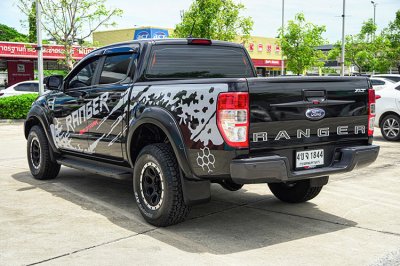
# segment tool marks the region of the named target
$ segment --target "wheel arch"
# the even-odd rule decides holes
[[[379,118],[379,127],[381,127],[382,120],[387,116],[390,115],[394,115],[400,118],[400,114],[394,111],[387,111],[383,113],[382,114]]]
[[[145,145],[157,142],[141,142],[140,138],[143,129],[147,129],[146,133],[151,132],[160,134],[159,138],[163,138],[163,134],[167,138],[172,147],[180,167],[184,173],[185,177],[197,179],[193,174],[192,170],[189,163],[182,134],[173,116],[167,110],[157,107],[150,107],[143,110],[139,117],[132,122],[129,128],[126,147],[128,160],[132,167],[133,167],[138,154]],[[161,143],[160,139],[157,140]]]
[[[33,126],[37,125],[41,126],[45,133],[47,139],[50,145],[50,153],[53,160],[54,158],[54,153],[58,153],[58,151],[54,143],[50,130],[50,124],[47,119],[45,111],[41,107],[37,106],[33,106],[31,110],[30,110],[24,123],[24,134],[26,139],[27,139],[30,131]]]

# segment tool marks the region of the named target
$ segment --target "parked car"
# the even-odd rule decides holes
[[[389,85],[382,89],[377,92],[376,99],[376,115],[375,126],[380,128],[382,135],[386,140],[393,141],[400,139],[400,82]]]
[[[32,81],[25,81],[17,83],[5,89],[0,91],[0,97],[4,97],[20,95],[24,94],[37,93],[38,93],[39,84],[38,81],[34,80]]]
[[[383,78],[391,80],[395,82],[400,82],[400,74],[376,74],[378,75],[374,75],[371,77]]]
[[[276,198],[288,203],[298,203],[312,200],[328,182],[329,175],[347,172],[371,164],[378,157],[379,147],[373,144],[375,93],[366,77],[292,77],[258,78],[250,57],[243,45],[227,42],[188,38],[176,39],[138,40],[112,45],[95,50],[82,59],[66,77],[50,76],[46,83],[49,92],[39,97],[32,106],[25,123],[24,133],[27,140],[27,159],[32,176],[37,179],[50,179],[58,176],[61,165],[116,178],[133,178],[133,194],[140,212],[146,221],[157,226],[166,226],[184,221],[192,205],[207,202],[211,196],[210,183],[217,183],[229,191],[240,190],[244,184],[266,183]]]
[[[370,79],[372,85],[375,90],[376,91],[380,90],[384,88],[389,85],[396,83],[395,81],[388,79],[384,78],[372,77]]]

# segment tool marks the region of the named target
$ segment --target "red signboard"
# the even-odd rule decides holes
[[[4,42],[0,42],[0,57],[13,58],[37,58],[36,44],[22,43]],[[64,47],[60,45],[43,45],[43,59],[60,59],[64,58]],[[95,49],[95,48],[82,47],[78,46],[73,46],[71,53],[73,59],[79,60],[89,53]]]
[[[33,61],[21,60],[8,60],[7,62],[8,78],[8,86],[10,86],[22,81],[31,80],[35,79],[34,78],[34,65]]]
[[[281,60],[262,59],[261,59],[252,59],[253,63],[256,67],[277,67],[281,66]]]

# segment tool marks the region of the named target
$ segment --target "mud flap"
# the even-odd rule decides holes
[[[191,206],[203,203],[205,203],[209,202],[211,197],[210,186],[210,181],[206,180],[199,181],[195,181],[187,180],[186,178],[182,177],[181,178],[183,195],[184,197],[185,204]]]

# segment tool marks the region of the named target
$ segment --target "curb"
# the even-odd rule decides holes
[[[3,124],[19,124],[24,122],[26,120],[24,119],[0,119],[0,125]]]

